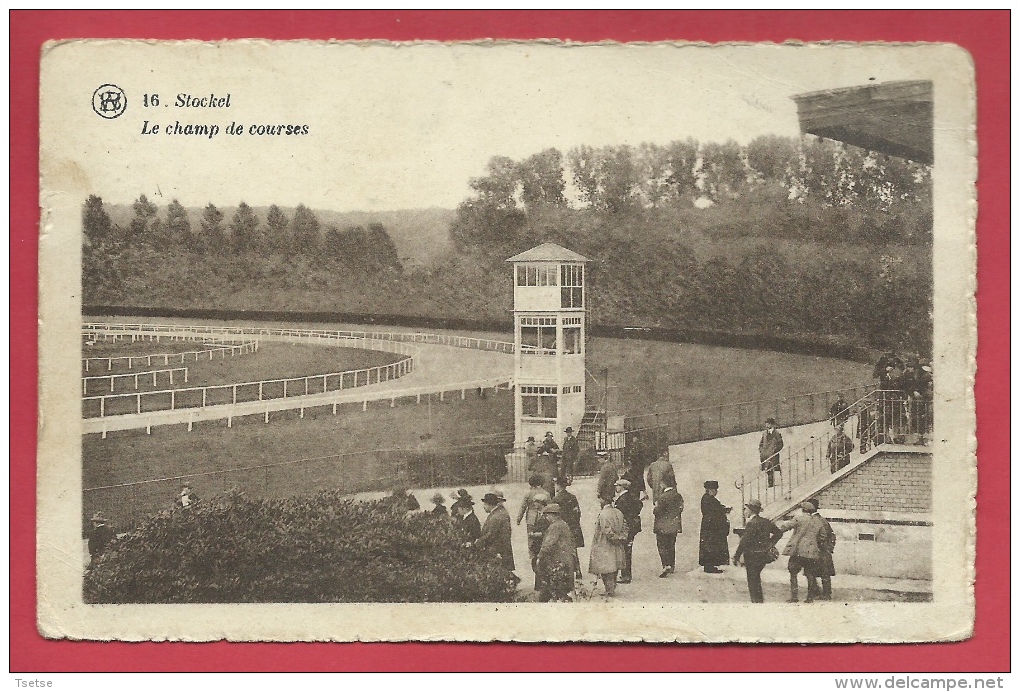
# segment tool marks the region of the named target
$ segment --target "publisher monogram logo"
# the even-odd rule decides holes
[[[93,95],[92,102],[92,106],[95,112],[102,117],[108,119],[116,118],[123,114],[127,106],[127,98],[125,92],[119,87],[113,84],[104,84],[97,88]]]

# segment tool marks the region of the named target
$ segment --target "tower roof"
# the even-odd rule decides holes
[[[591,260],[579,254],[554,243],[545,243],[518,254],[506,260],[508,262],[565,261],[576,262],[590,262]]]

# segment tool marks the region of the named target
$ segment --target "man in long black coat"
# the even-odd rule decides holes
[[[701,524],[699,548],[699,563],[707,573],[721,573],[719,566],[729,564],[729,555],[727,539],[730,528],[727,515],[731,508],[724,506],[716,497],[718,490],[718,482],[711,480],[704,483],[706,491],[701,501],[702,520]]]

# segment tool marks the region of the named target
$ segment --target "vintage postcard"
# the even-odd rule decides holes
[[[919,642],[968,639],[974,624],[976,169],[974,69],[966,51],[947,44],[575,44],[552,41],[450,43],[82,40],[47,43],[41,55],[40,393],[38,479],[38,628],[45,637],[100,640],[379,641]]]

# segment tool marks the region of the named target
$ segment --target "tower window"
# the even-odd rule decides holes
[[[566,354],[580,354],[582,344],[580,327],[563,327],[563,337],[564,341],[563,352]]]
[[[556,355],[556,317],[521,317],[520,324],[522,353],[534,355]]]
[[[557,388],[553,386],[525,386],[521,387],[523,413],[524,417],[531,418],[553,419],[557,417]]]
[[[583,308],[583,265],[560,265],[560,272],[561,300],[561,307],[566,308]]]
[[[517,286],[557,286],[557,271],[555,267],[529,266],[517,265]]]

